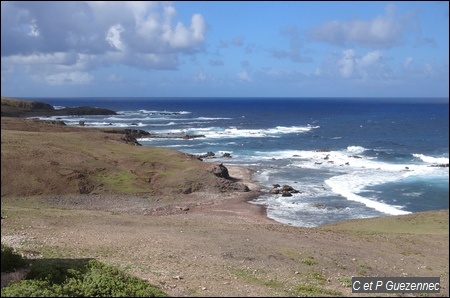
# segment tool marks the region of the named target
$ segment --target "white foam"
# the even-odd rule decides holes
[[[449,162],[449,158],[447,157],[434,157],[428,156],[421,154],[413,154],[413,156],[423,161],[424,162],[432,164],[448,164]]]
[[[198,117],[194,119],[197,120],[209,120],[207,121],[214,120],[229,120],[233,118],[214,117]]]
[[[381,202],[379,198],[371,197],[369,198],[358,195],[368,187],[403,180],[409,177],[418,177],[421,179],[425,177],[441,176],[443,172],[448,171],[448,168],[430,167],[426,164],[409,163],[395,164],[378,161],[376,157],[369,157],[360,154],[368,149],[360,146],[350,146],[344,150],[338,151],[316,151],[294,150],[282,150],[274,152],[267,152],[261,151],[255,152],[254,158],[262,160],[279,159],[289,159],[293,167],[323,170],[336,175],[325,181],[333,193],[338,194],[349,200],[359,202],[368,207],[384,213],[395,215],[406,214],[411,212],[402,210],[403,206],[395,206]],[[430,159],[434,163],[444,163],[446,160],[438,159]],[[264,182],[264,178],[267,180],[270,174],[268,172],[267,175],[261,174],[260,177]],[[394,202],[396,198],[392,198]]]
[[[384,171],[381,173],[373,173],[373,171],[354,171],[354,172],[347,174],[332,177],[332,178],[325,180],[326,184],[331,187],[332,191],[344,197],[349,200],[359,202],[369,207],[381,212],[392,215],[399,215],[412,213],[400,209],[400,206],[394,206],[377,201],[376,198],[369,199],[356,194],[361,191],[366,187],[398,180],[397,176]]]
[[[154,124],[150,125],[152,126],[171,126],[176,125],[176,123],[172,121],[168,123]]]
[[[349,146],[348,148],[347,146],[347,151],[351,153],[357,154],[361,154],[362,153],[367,149],[361,146]]]
[[[138,112],[130,111],[121,111],[117,113],[132,114],[137,114],[156,115],[182,115],[189,114],[192,112],[186,111],[168,111],[166,110],[162,111],[154,110],[150,110],[140,109],[142,110],[138,110]]]
[[[207,138],[215,139],[238,138],[248,138],[252,137],[257,138],[278,138],[280,134],[301,133],[307,132],[320,127],[316,126],[309,126],[296,126],[288,127],[278,126],[274,128],[264,129],[240,129],[236,127],[232,127],[224,128],[219,127],[193,128],[188,130],[188,134],[203,134]],[[169,131],[160,131],[160,133],[165,133]]]

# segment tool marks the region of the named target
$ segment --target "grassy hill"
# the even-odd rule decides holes
[[[10,197],[31,196],[53,194],[57,195],[80,194],[126,193],[177,194],[186,194],[198,191],[209,191],[216,192],[227,191],[228,187],[235,188],[239,186],[235,182],[215,176],[212,171],[213,164],[203,162],[189,155],[173,150],[156,147],[133,146],[128,143],[123,134],[117,133],[106,133],[97,129],[65,126],[50,122],[16,118],[3,118],[1,128],[2,137],[1,154],[1,197]]]
[[[60,109],[55,109],[52,105],[45,103],[37,101],[30,101],[11,98],[1,97],[1,117],[25,117],[48,116],[78,115],[115,115],[116,112],[108,109],[93,107],[83,106],[85,107],[68,107]]]

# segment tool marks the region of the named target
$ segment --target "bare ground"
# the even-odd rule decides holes
[[[394,228],[390,231],[378,222],[388,219],[375,219],[367,226],[367,220],[354,221],[317,228],[302,228],[283,225],[268,219],[261,207],[246,202],[259,188],[251,182],[251,172],[246,168],[228,167],[232,176],[244,180],[253,191],[249,193],[238,193],[226,195],[201,193],[188,195],[183,206],[168,204],[159,210],[154,203],[145,204],[145,197],[131,196],[109,200],[109,204],[102,204],[99,197],[80,196],[76,204],[67,200],[55,201],[54,196],[43,205],[51,204],[55,208],[26,208],[13,199],[2,200],[2,238],[2,242],[17,247],[35,257],[58,258],[95,258],[101,261],[119,266],[126,271],[160,286],[170,295],[175,296],[352,296],[348,281],[353,276],[440,276],[442,288],[440,296],[448,296],[448,211],[433,212],[431,225],[428,214],[424,213],[387,218],[398,223],[399,231]],[[405,224],[417,226],[416,233],[400,231]],[[422,230],[432,226],[435,230],[426,232]],[[134,199],[138,208],[131,208]]]

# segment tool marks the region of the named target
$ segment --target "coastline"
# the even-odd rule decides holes
[[[205,188],[189,193],[179,192],[188,186],[215,181],[207,179],[210,162],[195,162],[172,151],[125,145],[118,135],[108,135],[83,128],[61,127],[51,124],[18,121],[2,118],[2,243],[10,245],[31,258],[70,260],[75,259],[94,259],[116,266],[126,272],[158,285],[171,296],[221,297],[258,296],[265,297],[288,296],[361,296],[352,292],[349,283],[354,276],[440,276],[442,286],[441,293],[429,296],[448,296],[448,263],[449,255],[448,210],[398,216],[347,221],[314,228],[298,227],[279,223],[267,217],[265,206],[248,203],[261,194],[262,187],[253,180],[253,170],[245,167],[225,165],[233,181],[246,184],[251,191],[234,191],[230,188]],[[146,158],[145,169],[172,174],[173,180],[166,180],[165,186],[175,191],[170,193],[154,192],[161,184],[144,192],[118,193],[112,188],[107,192],[62,194],[57,191],[67,191],[67,182],[81,182],[81,186],[90,186],[84,173],[95,174],[98,169],[112,177],[120,167],[124,179],[137,172],[143,160],[130,159],[132,149],[135,154]],[[5,191],[37,186],[20,182],[49,178],[48,184],[28,195]],[[135,187],[123,183],[123,179],[115,179],[112,186]],[[182,172],[177,166],[186,161],[189,171]],[[70,146],[61,151],[63,144]]]
[[[157,203],[152,203],[150,208],[146,208],[145,214],[156,216],[164,216],[180,214],[188,214],[212,215],[230,218],[235,217],[249,222],[260,223],[268,223],[284,225],[267,217],[266,207],[262,205],[249,203],[253,200],[257,198],[262,194],[261,189],[262,187],[253,180],[252,176],[254,172],[252,169],[246,167],[233,165],[232,166],[224,165],[228,170],[231,180],[246,185],[250,191],[228,191],[224,192],[198,191],[186,195],[182,195],[173,202],[164,202],[164,200]],[[205,162],[205,164],[215,164],[212,162]],[[132,198],[134,196],[125,196]]]

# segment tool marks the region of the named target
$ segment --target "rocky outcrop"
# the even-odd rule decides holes
[[[107,109],[94,107],[85,106],[81,107],[70,107],[56,110],[54,109],[51,111],[50,116],[57,116],[76,115],[81,115],[79,116],[86,115],[116,115],[118,114],[114,111]]]
[[[229,173],[227,168],[221,163],[221,164],[216,165],[218,164],[213,165],[212,170],[211,170],[214,175],[221,178],[230,179]]]
[[[228,192],[233,191],[242,192],[246,192],[250,191],[248,186],[231,177],[230,176],[227,168],[221,163],[219,164],[213,164],[210,171],[217,177],[222,179],[216,180],[214,187],[212,187],[222,192]]]
[[[295,189],[291,186],[290,185],[286,185],[280,186],[279,184],[273,184],[273,188],[269,191],[269,193],[274,194],[280,194],[284,197],[289,197],[293,195],[291,194],[297,193],[301,193],[301,191]],[[280,188],[281,187],[281,190]]]
[[[47,124],[57,125],[61,125],[65,126],[66,125],[64,121],[58,120],[47,120],[33,119],[34,122],[37,122]]]
[[[204,158],[211,158],[215,157],[215,153],[211,152],[207,152],[206,154],[197,155],[197,158],[201,160]]]

